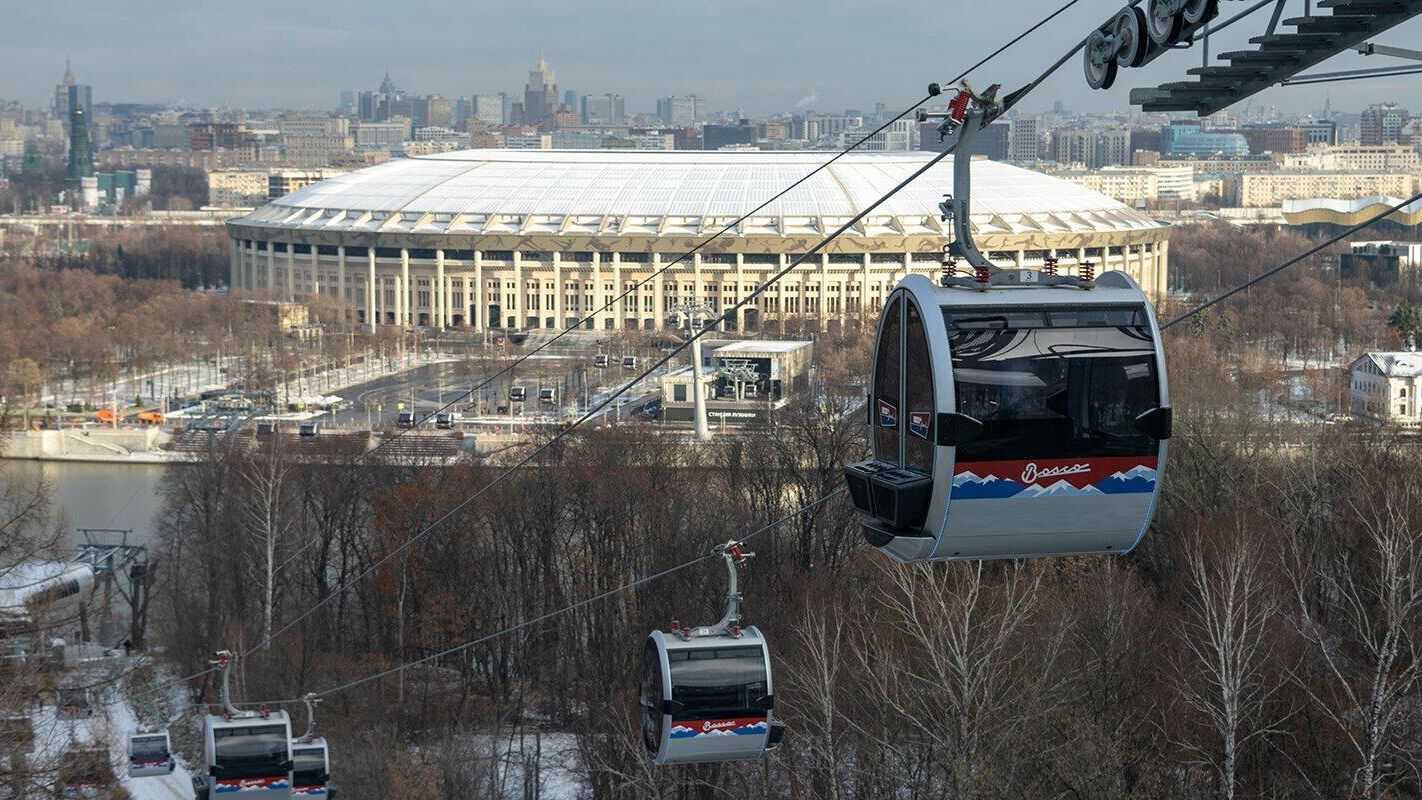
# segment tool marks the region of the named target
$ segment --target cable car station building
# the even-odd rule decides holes
[[[388,162],[305,187],[229,223],[231,286],[281,300],[343,299],[360,322],[438,328],[567,328],[824,163],[831,154],[815,152],[471,150]],[[669,309],[689,299],[730,307],[933,157],[929,153],[852,153],[839,160],[584,325],[597,331],[652,330],[665,326]],[[1059,259],[1064,275],[1089,260],[1097,273],[1115,269],[1129,272],[1153,298],[1164,296],[1167,276],[1167,227],[1119,202],[1070,182],[984,159],[974,166],[973,224],[978,245],[1000,266],[1040,266],[1049,256]],[[939,204],[952,187],[952,160],[945,159],[727,321],[728,329],[756,330],[764,323],[805,316],[824,328],[834,321],[872,320],[899,279],[909,273],[935,275],[952,225],[942,220]]]

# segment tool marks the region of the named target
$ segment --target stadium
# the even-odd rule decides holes
[[[227,223],[231,244],[231,286],[284,299],[342,297],[360,322],[443,328],[568,328],[826,161],[826,153],[666,151],[475,150],[392,161],[308,186]],[[670,308],[692,298],[727,309],[933,157],[923,153],[850,153],[583,325],[595,330],[654,330],[664,325]],[[1118,202],[1070,182],[983,159],[974,165],[973,225],[978,246],[999,265],[1036,266],[1055,256],[1068,274],[1081,262],[1129,272],[1156,298],[1166,292],[1168,227]],[[898,280],[909,271],[935,275],[952,224],[941,219],[939,204],[952,185],[952,160],[947,158],[727,321],[728,329],[754,330],[764,323],[806,317],[822,328],[874,315]]]

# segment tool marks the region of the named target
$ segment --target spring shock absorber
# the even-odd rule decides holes
[[[1045,258],[1042,271],[1046,276],[1054,276],[1058,275],[1058,258],[1050,256]]]
[[[987,291],[990,284],[992,268],[987,265],[982,265],[974,267],[975,280],[978,290],[983,291]]]
[[[1094,263],[1089,261],[1085,261],[1080,264],[1079,271],[1079,278],[1082,283],[1089,285],[1094,284]]]

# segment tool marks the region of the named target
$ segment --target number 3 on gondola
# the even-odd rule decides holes
[[[907,276],[890,296],[880,322],[872,372],[872,406],[877,413],[870,435],[873,458],[845,467],[846,479],[869,542],[901,561],[993,558],[1127,552],[1139,542],[1153,514],[1171,426],[1165,365],[1156,317],[1144,293],[1125,272],[1107,272],[1090,289],[1047,285],[997,286],[985,291],[940,287],[920,275]]]

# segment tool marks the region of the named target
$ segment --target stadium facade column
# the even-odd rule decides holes
[[[1163,239],[1155,244],[1155,256],[1157,269],[1156,298],[1159,302],[1165,298],[1168,287],[1168,240]]]
[[[312,295],[319,297],[320,293],[320,287],[318,257],[319,246],[314,245],[310,245],[309,258],[311,278]]]
[[[660,267],[661,256],[657,253],[652,253],[652,272],[654,276],[653,287],[654,327],[658,329],[665,327],[665,289]]]
[[[286,241],[286,267],[287,301],[294,301],[296,294],[295,285],[294,242]]]
[[[591,254],[591,282],[592,286],[591,301],[592,305],[589,311],[594,311],[592,323],[594,330],[600,331],[604,329],[603,319],[606,313],[600,310],[604,304],[601,271],[601,252],[594,250]]]
[[[827,330],[828,314],[828,301],[829,263],[830,258],[829,254],[822,251],[820,255],[820,275],[816,315],[819,321],[818,326],[821,331]]]
[[[514,267],[514,277],[515,291],[512,300],[511,309],[514,320],[514,328],[524,328],[526,321],[523,312],[523,306],[526,289],[524,284],[521,251],[513,250],[512,255]]]
[[[786,314],[785,298],[789,285],[788,281],[780,280],[770,290],[775,293],[775,307],[779,333],[782,337],[785,333]],[[785,270],[789,262],[789,255],[781,252],[778,256],[779,268],[777,274]]]
[[[266,259],[266,272],[265,287],[269,296],[272,294],[275,288],[275,277],[274,242],[267,240]]]
[[[694,279],[692,294],[690,299],[694,302],[701,302],[704,293],[702,283],[702,257],[699,251],[693,255]],[[682,292],[678,292],[679,297]]]
[[[350,306],[347,288],[346,261],[346,253],[344,244],[337,247],[337,296],[342,306]]]
[[[374,326],[380,322],[376,312],[376,264],[375,247],[366,247],[368,265],[366,287],[366,300],[365,321],[374,331]]]
[[[397,324],[408,327],[413,326],[412,302],[413,294],[410,280],[408,248],[401,247],[400,252],[401,272],[397,284]]]
[[[554,329],[561,330],[564,326],[565,321],[563,312],[565,288],[563,277],[561,261],[561,253],[555,249],[552,253],[552,261],[554,292],[553,291],[554,305],[553,309],[554,315]]]
[[[484,300],[485,284],[483,275],[482,250],[473,251],[475,274],[475,288],[472,300],[473,306],[470,316],[471,322],[476,330],[482,330],[488,323],[485,318],[488,314],[488,305]]]
[[[612,298],[618,297],[622,292],[622,281],[620,253],[615,251],[612,255],[613,279],[613,285]],[[613,330],[619,330],[623,329],[624,315],[623,311],[626,303],[626,298],[613,305],[612,309],[613,317]]]
[[[734,301],[737,305],[747,293],[744,284],[744,253],[736,252],[735,257],[736,276],[735,274],[736,286]],[[735,311],[735,327],[738,332],[744,331],[747,308],[741,307]]]
[[[449,308],[448,296],[445,283],[445,252],[441,247],[435,250],[436,270],[435,283],[431,297],[433,301],[432,316],[431,322],[436,330],[443,330],[447,324],[447,316]]]
[[[870,277],[872,258],[872,253],[865,252],[862,257],[859,292],[855,309],[856,318],[862,320],[865,316],[868,308],[870,287]]]

